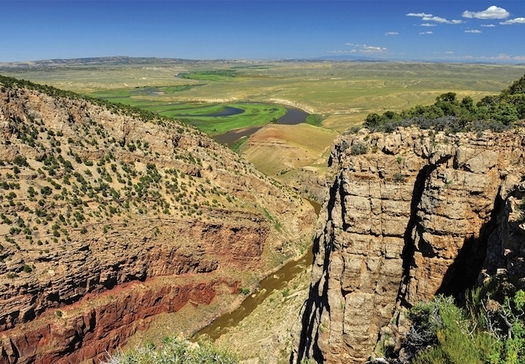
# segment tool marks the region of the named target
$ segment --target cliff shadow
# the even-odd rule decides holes
[[[415,248],[415,244],[412,235],[412,231],[419,226],[417,223],[417,207],[422,197],[425,187],[425,183],[429,176],[437,167],[437,165],[427,165],[419,171],[413,189],[410,207],[410,214],[409,221],[405,230],[404,237],[404,245],[401,257],[402,257],[402,261],[403,277],[399,288],[397,301],[401,303],[402,306],[410,308],[411,304],[406,299],[406,287],[408,286],[410,279],[410,269],[412,265]]]
[[[498,192],[493,207],[490,220],[481,227],[477,238],[469,238],[465,239],[464,243],[453,262],[449,267],[446,272],[439,288],[436,293],[448,296],[453,296],[459,304],[464,303],[464,294],[466,290],[472,288],[476,283],[479,275],[484,265],[487,255],[487,251],[490,237],[497,228],[498,219],[504,211],[505,203]]]
[[[309,358],[314,360],[318,363],[325,362],[320,349],[318,346],[318,320],[321,316],[323,312],[329,308],[327,300],[328,284],[328,278],[326,277],[316,282],[312,282],[309,289],[309,296],[303,304],[301,322],[301,331],[297,351],[293,351],[290,356],[290,363],[300,363]],[[312,249],[314,257],[311,270],[315,269],[316,261],[316,257],[321,251],[321,244],[325,245],[325,252],[322,263],[322,270],[326,275],[330,262],[330,257],[333,246],[332,242],[335,238],[333,234],[334,227],[325,225],[324,229],[322,234],[316,234]],[[332,184],[329,193],[329,199],[327,203],[327,210],[329,214],[326,221],[333,221],[332,213],[337,200],[342,200],[344,194],[342,188],[341,182]]]

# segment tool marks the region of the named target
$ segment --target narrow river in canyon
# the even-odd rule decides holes
[[[313,261],[313,257],[312,246],[310,246],[306,254],[298,260],[294,260],[287,263],[278,270],[261,281],[257,289],[249,295],[237,309],[216,319],[209,325],[198,332],[195,337],[204,336],[209,338],[214,341],[229,330],[230,328],[235,326],[246,317],[251,314],[256,307],[275,291],[284,289],[291,280],[299,274],[310,268]],[[309,201],[312,205],[317,215],[319,215],[321,204],[313,201]]]

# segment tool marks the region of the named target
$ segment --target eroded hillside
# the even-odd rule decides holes
[[[138,329],[147,327],[156,313],[177,311],[189,302],[196,307],[215,303],[218,311],[227,309],[237,299],[239,288],[253,284],[264,272],[268,272],[284,261],[299,254],[309,242],[315,215],[311,207],[297,195],[264,176],[236,155],[196,130],[170,120],[151,117],[147,123],[142,119],[139,111],[110,106],[45,87],[3,79],[0,97],[0,195],[1,211],[0,282],[0,333],[2,358],[8,362],[75,362],[98,357],[120,345]],[[191,325],[196,329],[212,317],[201,316]]]

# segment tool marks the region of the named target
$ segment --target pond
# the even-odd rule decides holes
[[[229,106],[224,106],[221,111],[213,113],[205,114],[180,114],[177,116],[181,117],[188,116],[211,117],[224,117],[241,114],[245,112],[246,111],[242,109]]]

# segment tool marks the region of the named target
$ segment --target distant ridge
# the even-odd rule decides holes
[[[182,59],[174,58],[139,57],[119,56],[112,56],[110,57],[92,57],[84,58],[62,59],[55,59],[31,61],[11,62],[0,63],[0,67],[13,68],[22,68],[62,66],[96,65],[111,65],[134,64],[147,64],[162,63],[171,64],[183,62],[200,62]]]
[[[25,69],[50,68],[57,67],[75,67],[131,65],[164,65],[187,64],[207,64],[211,63],[222,64],[246,64],[269,63],[304,62],[399,62],[426,63],[461,63],[484,64],[500,64],[491,62],[461,62],[457,60],[429,60],[421,59],[417,60],[397,59],[382,59],[373,57],[369,57],[348,55],[325,55],[325,56],[309,58],[283,59],[209,59],[198,60],[194,59],[174,58],[142,57],[118,56],[77,58],[67,59],[54,59],[30,61],[8,62],[0,62],[0,70]],[[525,65],[524,63],[508,63],[520,66]]]
[[[365,62],[388,62],[393,60],[385,59],[381,59],[373,57],[356,56],[350,55],[325,55],[327,56],[315,57],[317,58],[312,58],[312,60],[335,61],[344,61]]]
[[[9,62],[0,62],[0,68],[30,68],[63,66],[86,66],[123,65],[127,64],[131,65],[142,64],[157,64],[200,63],[213,62],[224,63],[239,62],[244,63],[253,61],[239,60],[225,60],[221,59],[211,60],[196,60],[177,58],[138,57],[120,56],[111,56],[109,57],[91,57],[83,58],[61,59],[55,59],[31,61]]]

